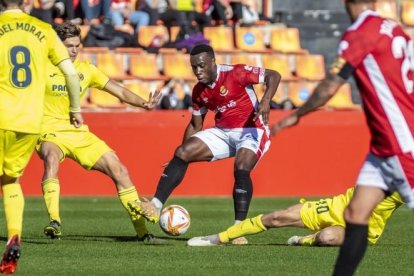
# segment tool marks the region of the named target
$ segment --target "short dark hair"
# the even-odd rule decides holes
[[[214,51],[212,47],[206,44],[201,44],[197,45],[191,50],[190,55],[192,56],[197,55],[203,53],[208,53],[206,54],[212,58],[216,58],[215,57]]]
[[[70,22],[64,22],[64,23],[56,25],[54,28],[59,37],[62,41],[66,40],[67,38],[78,37],[80,38],[81,36],[81,31],[79,27],[77,25]]]

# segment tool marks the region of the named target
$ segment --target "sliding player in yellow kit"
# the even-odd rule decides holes
[[[50,25],[26,14],[21,9],[23,0],[1,0],[1,4],[7,9],[0,15],[0,176],[7,229],[8,241],[0,265],[0,273],[13,274],[17,268],[17,262],[20,256],[24,203],[24,198],[19,180],[34,150],[41,128],[44,104],[46,66],[48,61],[59,67],[63,74],[68,87],[70,101],[66,102],[66,112],[62,115],[76,127],[81,127],[83,120],[80,113],[79,98],[79,80],[74,67],[63,45]]]
[[[350,200],[355,188],[349,188],[345,193],[331,198],[327,198],[316,201],[309,201],[301,200],[300,203],[283,210],[278,210],[264,215],[262,214],[250,219],[247,219],[238,224],[232,226],[219,234],[202,237],[196,237],[191,239],[186,243],[190,246],[211,246],[225,244],[234,239],[243,236],[256,234],[267,230],[271,228],[292,227],[308,228],[312,233],[306,236],[294,236],[289,239],[287,243],[291,245],[324,246],[338,246],[342,244],[344,237],[344,233],[345,223],[343,217],[343,212]],[[401,206],[403,202],[398,193],[394,193],[387,197],[377,206],[372,215],[369,222],[368,233],[368,240],[371,244],[375,244],[381,235],[388,220],[395,210]]]
[[[42,186],[44,198],[51,222],[44,229],[44,234],[52,238],[61,238],[61,221],[59,207],[60,188],[58,174],[60,164],[67,157],[72,159],[86,169],[98,170],[110,177],[115,183],[120,201],[129,214],[139,240],[150,242],[155,241],[153,236],[149,234],[143,217],[136,215],[129,210],[128,204],[135,204],[139,199],[138,194],[125,166],[121,163],[117,155],[105,142],[89,131],[87,124],[77,129],[72,126],[66,117],[68,102],[65,81],[59,69],[52,64],[49,64],[46,94],[45,99],[45,111],[41,136],[36,147],[38,154],[44,162],[44,172],[42,180]],[[159,92],[151,93],[148,102],[109,78],[91,63],[76,60],[81,42],[80,31],[79,27],[74,24],[67,22],[55,27],[56,32],[65,45],[70,56],[80,77],[81,91],[81,97],[85,96],[87,89],[91,87],[100,89],[131,105],[149,110],[155,107],[160,97]]]

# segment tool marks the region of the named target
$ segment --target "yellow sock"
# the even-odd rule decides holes
[[[219,236],[220,242],[225,243],[229,242],[229,241],[242,236],[250,235],[262,232],[268,229],[263,225],[261,219],[263,215],[263,214],[260,215],[250,219],[247,219],[241,222],[230,227],[225,231],[219,233]]]
[[[316,245],[316,241],[317,233],[312,234],[307,236],[302,237],[299,242],[301,244],[299,245],[308,246],[312,246]]]
[[[16,183],[11,184],[7,184],[2,186],[4,206],[5,215],[7,224],[8,236],[9,239],[15,235],[21,237],[22,231],[23,218],[24,204],[24,197],[21,188],[20,184]]]
[[[131,213],[127,205],[129,201],[135,200],[139,200],[138,194],[135,187],[130,187],[132,188],[129,188],[118,191],[118,195],[121,202],[124,207],[128,212],[138,237],[142,237],[149,232],[146,227],[145,223],[145,219],[142,217],[138,217],[133,213]]]
[[[50,221],[54,220],[59,222],[60,223],[61,222],[60,215],[60,208],[59,204],[60,194],[60,189],[59,180],[57,179],[50,178],[43,181],[42,184],[43,195],[47,210],[49,215]]]

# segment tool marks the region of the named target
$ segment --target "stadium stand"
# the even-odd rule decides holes
[[[161,25],[156,25],[154,26],[144,26],[139,29],[138,34],[138,41],[139,45],[146,47],[159,47],[169,40],[169,37],[168,30],[165,26]]]
[[[195,76],[194,76],[191,68],[189,59],[189,55],[182,52],[170,53],[167,52],[162,54],[162,63],[163,73],[166,77],[173,78],[181,78],[185,80],[195,80]]]
[[[222,52],[227,53],[231,53],[240,52],[240,49],[236,49],[234,44],[233,35],[233,31],[232,27],[228,26],[217,26],[215,27],[205,27],[204,30],[204,35],[206,39],[210,41],[210,45],[214,48],[216,52],[220,53]]]
[[[164,80],[168,78],[160,74],[158,65],[159,63],[157,54],[152,53],[148,53],[142,52],[144,53],[129,54],[129,71],[132,76],[138,78],[142,80]]]
[[[235,28],[236,45],[238,49],[248,52],[263,53],[269,53],[273,51],[267,48],[265,44],[265,37],[264,28],[253,26],[255,27],[239,27]]]
[[[299,81],[289,82],[288,87],[288,96],[289,100],[293,103],[295,107],[299,107],[300,106],[309,98],[317,84],[317,82],[313,82],[302,80]]]
[[[265,54],[267,55],[262,55],[262,57],[263,67],[271,69],[278,71],[281,75],[282,77],[282,81],[291,81],[300,79],[298,77],[293,75],[291,68],[289,57],[288,55],[280,54]]]
[[[301,54],[305,54],[308,52],[306,49],[302,49],[300,41],[299,30],[296,28],[274,28],[271,30],[271,34],[270,47],[274,50],[283,53]]]
[[[241,53],[239,54],[234,54],[230,55],[230,64],[246,64],[252,66],[261,66],[260,59],[260,55],[256,54],[251,54]]]
[[[360,105],[357,105],[353,103],[352,99],[352,95],[351,86],[349,83],[345,83],[345,84],[341,86],[337,93],[331,98],[325,106],[328,108],[337,109],[361,109]]]
[[[325,66],[324,59],[323,55],[316,55],[309,54],[305,55],[296,55],[296,75],[299,77],[307,80],[316,81],[324,79],[326,74],[325,71]]]
[[[96,65],[108,76],[112,79],[121,80],[130,78],[126,71],[127,71],[127,54],[121,53],[114,51],[108,51],[106,52],[100,52],[96,53]]]
[[[401,2],[401,21],[404,25],[409,26],[414,26],[414,1],[410,0],[406,0]]]

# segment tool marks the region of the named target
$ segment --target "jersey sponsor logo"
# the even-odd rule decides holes
[[[56,84],[52,85],[52,91],[66,91],[66,85],[59,85]]]
[[[221,113],[224,113],[227,109],[232,108],[234,108],[236,106],[236,102],[233,100],[229,101],[227,104],[220,106],[217,107],[217,111]]]
[[[337,57],[332,64],[329,71],[333,75],[337,75],[342,69],[345,65],[346,64],[346,60],[345,59],[341,57]]]
[[[208,97],[203,97],[202,99],[204,103],[208,103],[208,99],[209,101]]]
[[[50,76],[48,77],[52,77],[50,78],[57,76],[57,73],[53,73],[48,75]]]
[[[254,68],[251,66],[245,65],[244,68],[246,71],[250,71]]]
[[[221,96],[226,96],[228,94],[228,90],[225,86],[221,86],[219,92]]]

